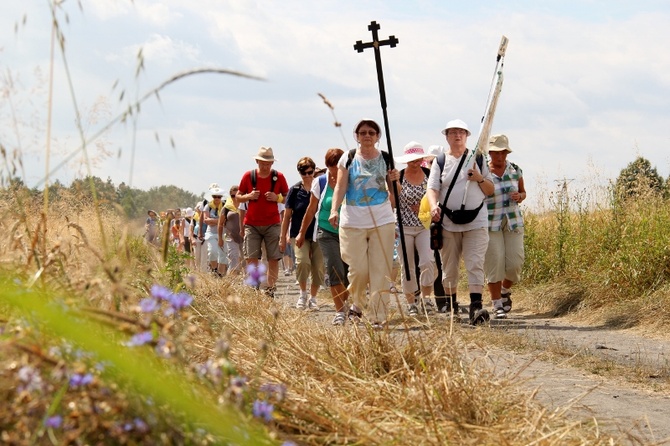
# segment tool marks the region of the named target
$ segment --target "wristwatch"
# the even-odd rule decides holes
[[[481,181],[477,181],[478,184],[481,184],[486,181],[483,179]]]

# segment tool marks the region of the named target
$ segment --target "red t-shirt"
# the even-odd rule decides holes
[[[268,226],[280,223],[280,217],[277,203],[266,201],[264,193],[269,192],[272,182],[271,175],[266,178],[261,178],[256,171],[257,177],[256,189],[260,191],[260,195],[257,200],[247,202],[247,210],[243,224],[251,226]],[[273,192],[277,194],[281,194],[285,198],[288,193],[288,184],[283,174],[277,171],[277,178]],[[247,171],[243,176],[239,185],[239,192],[243,194],[250,193],[253,189],[251,179],[251,171]]]

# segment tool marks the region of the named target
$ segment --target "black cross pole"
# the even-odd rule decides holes
[[[394,36],[390,36],[387,40],[379,41],[378,32],[380,26],[376,21],[372,21],[367,29],[372,32],[373,42],[363,43],[361,40],[357,41],[353,48],[360,53],[367,48],[373,48],[375,57],[380,99],[383,115],[388,151],[391,161],[391,168],[394,168],[393,154],[392,149],[387,110],[387,105],[381,59],[380,46],[388,45],[393,49],[400,41]],[[404,237],[404,232],[401,217],[399,196],[396,182],[394,181],[392,185],[395,200],[400,239],[403,253],[403,264],[405,273],[407,280],[411,280],[411,274],[409,267]]]

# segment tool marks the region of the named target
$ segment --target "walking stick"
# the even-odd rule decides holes
[[[378,31],[381,27],[376,21],[372,21],[367,29],[372,32],[373,41],[365,43],[359,40],[353,47],[359,53],[363,52],[366,48],[373,48],[375,57],[380,99],[383,115],[388,150],[391,160],[391,169],[395,168],[394,164],[391,141],[387,111],[387,106],[383,74],[381,59],[380,46],[388,45],[393,49],[400,41],[393,35],[386,40],[380,41],[378,37]],[[408,259],[404,237],[404,231],[401,217],[399,196],[396,181],[392,183],[393,192],[396,204],[396,211],[398,223],[400,239],[403,253],[403,264],[407,280],[411,280],[411,274],[409,267]]]

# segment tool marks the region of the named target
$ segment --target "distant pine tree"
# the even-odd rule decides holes
[[[664,192],[664,180],[658,173],[656,168],[651,166],[651,163],[646,159],[639,156],[636,160],[630,163],[620,172],[615,185],[617,196],[622,199],[637,198],[643,196],[653,195],[662,196]]]

